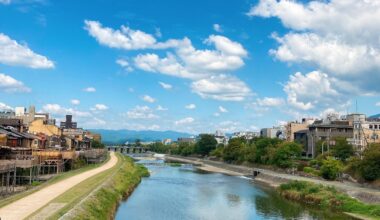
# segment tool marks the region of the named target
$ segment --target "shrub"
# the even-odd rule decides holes
[[[339,175],[343,169],[343,166],[340,161],[336,160],[331,157],[327,157],[327,159],[325,160],[323,160],[323,164],[320,169],[322,177],[329,180],[335,180]]]

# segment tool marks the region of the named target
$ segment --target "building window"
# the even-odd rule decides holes
[[[373,125],[369,125],[369,129],[373,129]]]
[[[374,129],[378,130],[376,129],[378,129],[378,125],[374,125]]]

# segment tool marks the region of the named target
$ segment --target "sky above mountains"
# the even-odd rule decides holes
[[[104,0],[79,1],[25,0],[0,0],[0,109],[4,109],[34,104],[39,112],[49,112],[58,119],[63,119],[65,114],[72,114],[82,127],[91,128],[149,130],[174,130],[195,133],[203,132],[251,130],[280,124],[288,120],[299,120],[303,117],[320,117],[331,112],[343,114],[355,111],[357,101],[359,111],[371,115],[379,112],[380,70],[380,1],[355,0],[307,1],[265,0],[257,1],[237,1],[199,0],[185,1],[165,0],[161,1],[133,0],[108,1]]]

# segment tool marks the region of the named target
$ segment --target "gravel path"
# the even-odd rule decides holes
[[[111,156],[109,161],[105,164],[99,167],[85,172],[74,176],[56,183],[43,188],[40,190],[34,193],[16,201],[4,207],[0,208],[0,220],[17,220],[24,219],[39,209],[46,205],[55,198],[59,196],[71,188],[83,181],[93,176],[111,168],[116,165],[118,159],[112,151]]]

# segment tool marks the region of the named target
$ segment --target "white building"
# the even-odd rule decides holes
[[[222,144],[227,145],[229,140],[229,138],[221,131],[217,130],[214,135],[215,140],[216,138],[217,144]]]

